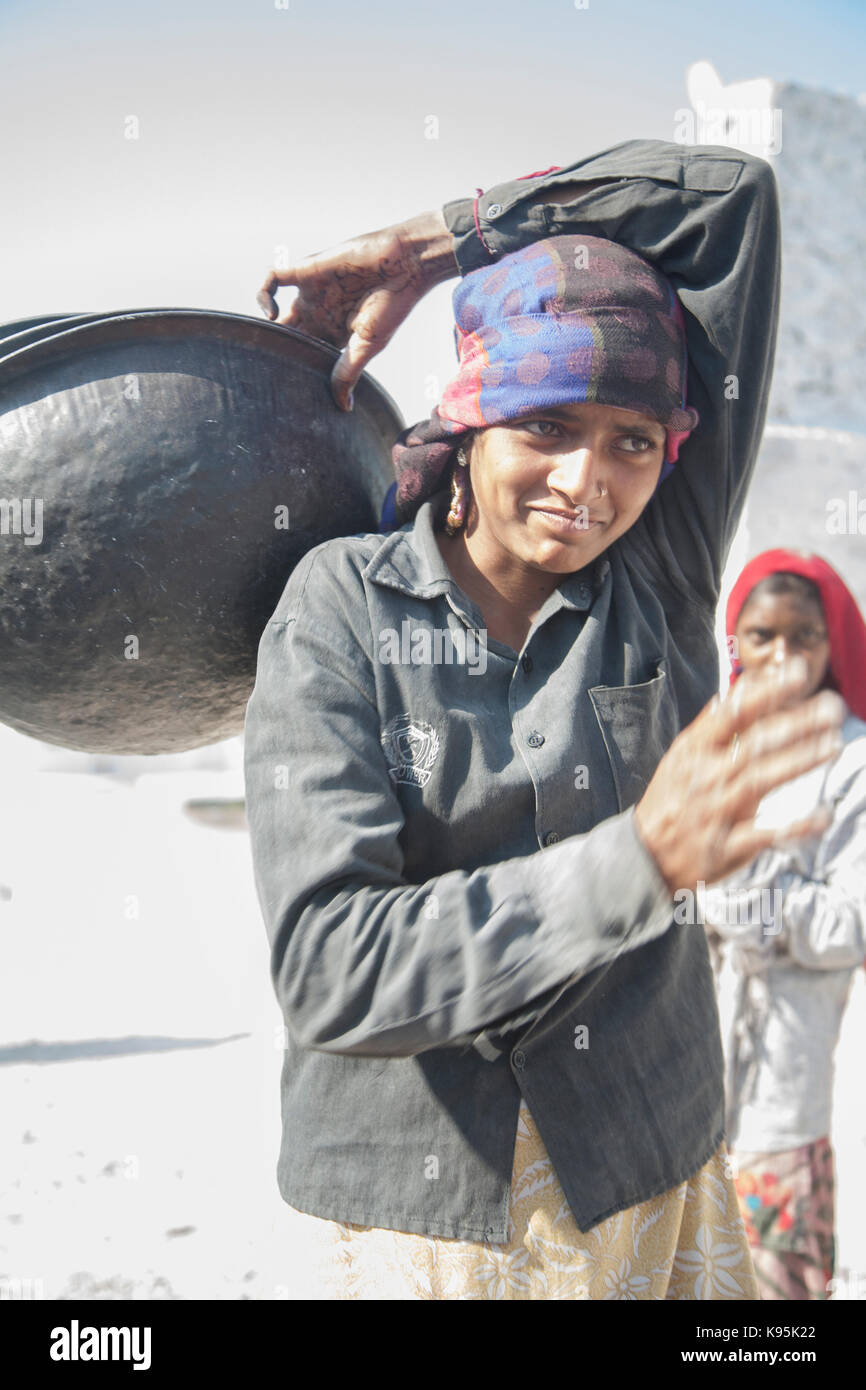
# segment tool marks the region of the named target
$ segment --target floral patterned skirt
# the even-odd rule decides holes
[[[825,1137],[792,1150],[764,1154],[739,1152],[733,1155],[736,1185],[762,1295],[767,1300],[793,1300],[828,1299],[827,1285],[833,1276],[835,1257],[834,1228],[834,1175],[833,1154],[829,1139]]]
[[[528,1108],[521,1101],[513,1167],[508,1241],[505,1245],[391,1231],[313,1217],[289,1208],[289,1233],[296,1270],[294,1283],[282,1287],[281,1297],[383,1300],[445,1299],[466,1300],[531,1299],[604,1300],[756,1300],[760,1298],[724,1143],[698,1173],[669,1192],[615,1215],[585,1233],[578,1229]]]

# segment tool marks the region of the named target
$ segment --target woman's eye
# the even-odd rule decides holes
[[[626,443],[636,444],[640,447],[626,449],[626,452],[643,453],[662,446],[654,440],[646,436],[636,435],[623,436],[623,442]]]
[[[555,437],[561,429],[561,425],[557,422],[549,420],[527,421],[524,426],[529,432],[535,432],[544,437]]]

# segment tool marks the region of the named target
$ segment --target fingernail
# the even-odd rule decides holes
[[[350,389],[347,396],[347,409],[351,411],[354,407],[354,392]]]

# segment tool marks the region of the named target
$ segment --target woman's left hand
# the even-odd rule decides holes
[[[352,389],[370,360],[384,348],[414,306],[434,285],[460,273],[453,251],[453,239],[440,212],[430,212],[393,226],[358,237],[329,250],[305,258],[295,266],[270,271],[256,298],[267,318],[276,319],[278,310],[274,296],[279,286],[295,285],[300,290],[286,313],[278,321],[343,349],[331,375],[332,394],[341,410],[352,409]]]

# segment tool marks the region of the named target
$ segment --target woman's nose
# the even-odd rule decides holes
[[[549,475],[549,483],[552,487],[565,493],[574,500],[593,497],[599,493],[600,486],[592,450],[586,446],[567,453],[557,454],[555,467]]]

